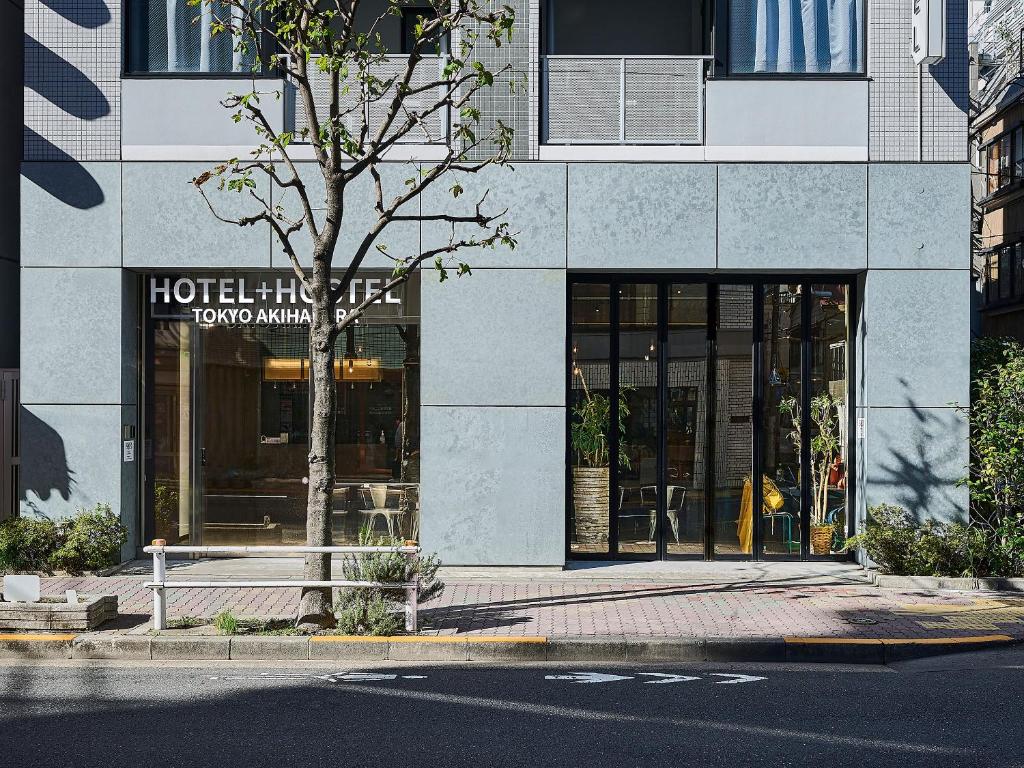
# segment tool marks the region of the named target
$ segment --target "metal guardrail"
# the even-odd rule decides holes
[[[364,110],[352,111],[342,121],[350,132],[357,135],[363,118],[367,119],[372,134],[386,115],[391,104],[394,88],[390,89],[379,99],[367,101],[361,93],[354,93],[351,89],[362,89],[363,85],[353,76],[346,92],[340,94],[340,111],[344,112],[357,106],[362,97]],[[450,129],[450,108],[444,107],[432,115],[422,127],[412,130],[400,143],[427,144],[443,144],[448,140]],[[318,117],[326,119],[329,113],[329,74],[320,70],[316,63],[318,57],[312,56],[309,63],[308,74],[314,97],[314,104]],[[418,64],[410,84],[414,88],[444,79],[443,75],[448,56],[428,55]],[[372,75],[383,82],[403,75],[408,61],[408,55],[389,54],[369,69]],[[301,139],[301,130],[309,127],[309,121],[303,102],[298,99],[294,88],[289,88],[293,128],[296,143],[308,143],[309,139]],[[443,94],[441,87],[407,97],[406,108],[410,110],[424,109],[436,104]],[[343,92],[347,85],[344,80],[341,85]],[[401,123],[405,117],[400,115],[397,122]]]
[[[208,580],[167,581],[165,554],[219,555],[224,554],[333,554],[396,553],[404,555],[410,562],[415,561],[422,549],[417,546],[185,546],[156,544],[145,547],[143,551],[153,555],[153,581],[145,585],[153,590],[153,628],[159,631],[167,628],[167,605],[166,590],[174,588],[310,588],[351,587],[405,589],[405,625],[407,631],[417,632],[419,577],[410,582],[396,583],[344,580],[325,580],[321,581],[273,579],[241,580]]]
[[[542,58],[544,113],[544,144],[623,144],[630,145],[675,144],[701,145],[704,141],[704,93],[706,64],[711,56],[602,56],[553,55]]]

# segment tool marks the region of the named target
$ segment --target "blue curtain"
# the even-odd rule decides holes
[[[858,73],[863,71],[863,0],[730,0],[729,28],[730,44],[730,71],[740,73]]]

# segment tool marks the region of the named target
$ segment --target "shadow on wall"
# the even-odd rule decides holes
[[[105,95],[82,71],[26,34],[24,52],[25,58],[24,81],[26,86],[72,116],[86,120],[94,120],[110,114],[110,105]]]
[[[79,0],[41,0],[41,2],[56,13],[75,24],[83,28],[94,29],[104,25],[111,20],[111,14],[102,0],[93,0],[86,2]]]
[[[88,209],[102,204],[105,198],[101,187],[86,169],[69,155],[53,145],[26,125],[24,131],[24,145],[28,146],[44,144],[48,146],[46,157],[56,157],[58,162],[27,162],[22,165],[22,175],[53,196],[66,204],[79,209]]]
[[[956,511],[955,517],[966,518],[963,494],[956,486],[959,476],[950,478],[948,469],[956,464],[961,453],[953,420],[961,418],[952,408],[924,409],[909,399],[906,409],[914,419],[913,429],[880,430],[881,450],[885,450],[888,461],[878,462],[869,483],[876,488],[885,489],[885,498],[875,498],[873,504],[882,501],[897,504],[905,508],[920,521],[932,518],[944,519],[951,516],[935,510]],[[895,447],[900,444],[913,446],[902,453]],[[900,379],[903,386],[908,387],[907,380]]]
[[[44,503],[49,501],[55,492],[65,503],[70,500],[75,483],[74,474],[68,466],[64,442],[60,435],[51,427],[23,406],[20,410],[20,433],[22,449],[22,458],[20,478],[20,498],[25,507],[39,514],[46,513],[36,505],[36,499]]]
[[[968,33],[966,20],[969,14],[967,0],[947,0],[947,27],[946,56],[936,64],[929,66],[928,70],[937,84],[961,112],[967,114],[969,110],[969,97],[968,84],[965,74],[968,69]]]

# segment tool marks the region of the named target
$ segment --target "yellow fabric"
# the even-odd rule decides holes
[[[747,478],[744,482],[741,499],[740,514],[737,524],[737,532],[741,553],[748,554],[752,553],[753,504],[751,479]],[[784,503],[784,498],[776,485],[767,477],[762,479],[763,514],[770,514],[781,509]]]

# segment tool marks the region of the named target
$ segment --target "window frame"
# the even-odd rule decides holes
[[[775,80],[782,81],[791,80],[802,81],[807,80],[822,81],[865,81],[870,80],[867,69],[868,51],[868,0],[862,0],[864,7],[860,29],[860,37],[861,45],[860,58],[862,65],[861,71],[844,73],[840,72],[815,73],[801,72],[733,72],[729,55],[730,39],[730,0],[714,0],[714,8],[712,16],[713,29],[712,40],[712,52],[715,64],[715,76],[737,80]],[[717,24],[718,19],[722,19],[722,25]]]
[[[131,68],[131,41],[135,32],[134,23],[142,0],[123,0],[122,7],[121,66],[121,79],[208,80],[212,79],[251,80],[265,80],[282,79],[283,73],[279,67],[271,67],[268,60],[261,61],[261,71],[227,72],[165,71],[135,70]],[[264,35],[264,50],[267,50],[270,40],[268,35]]]

